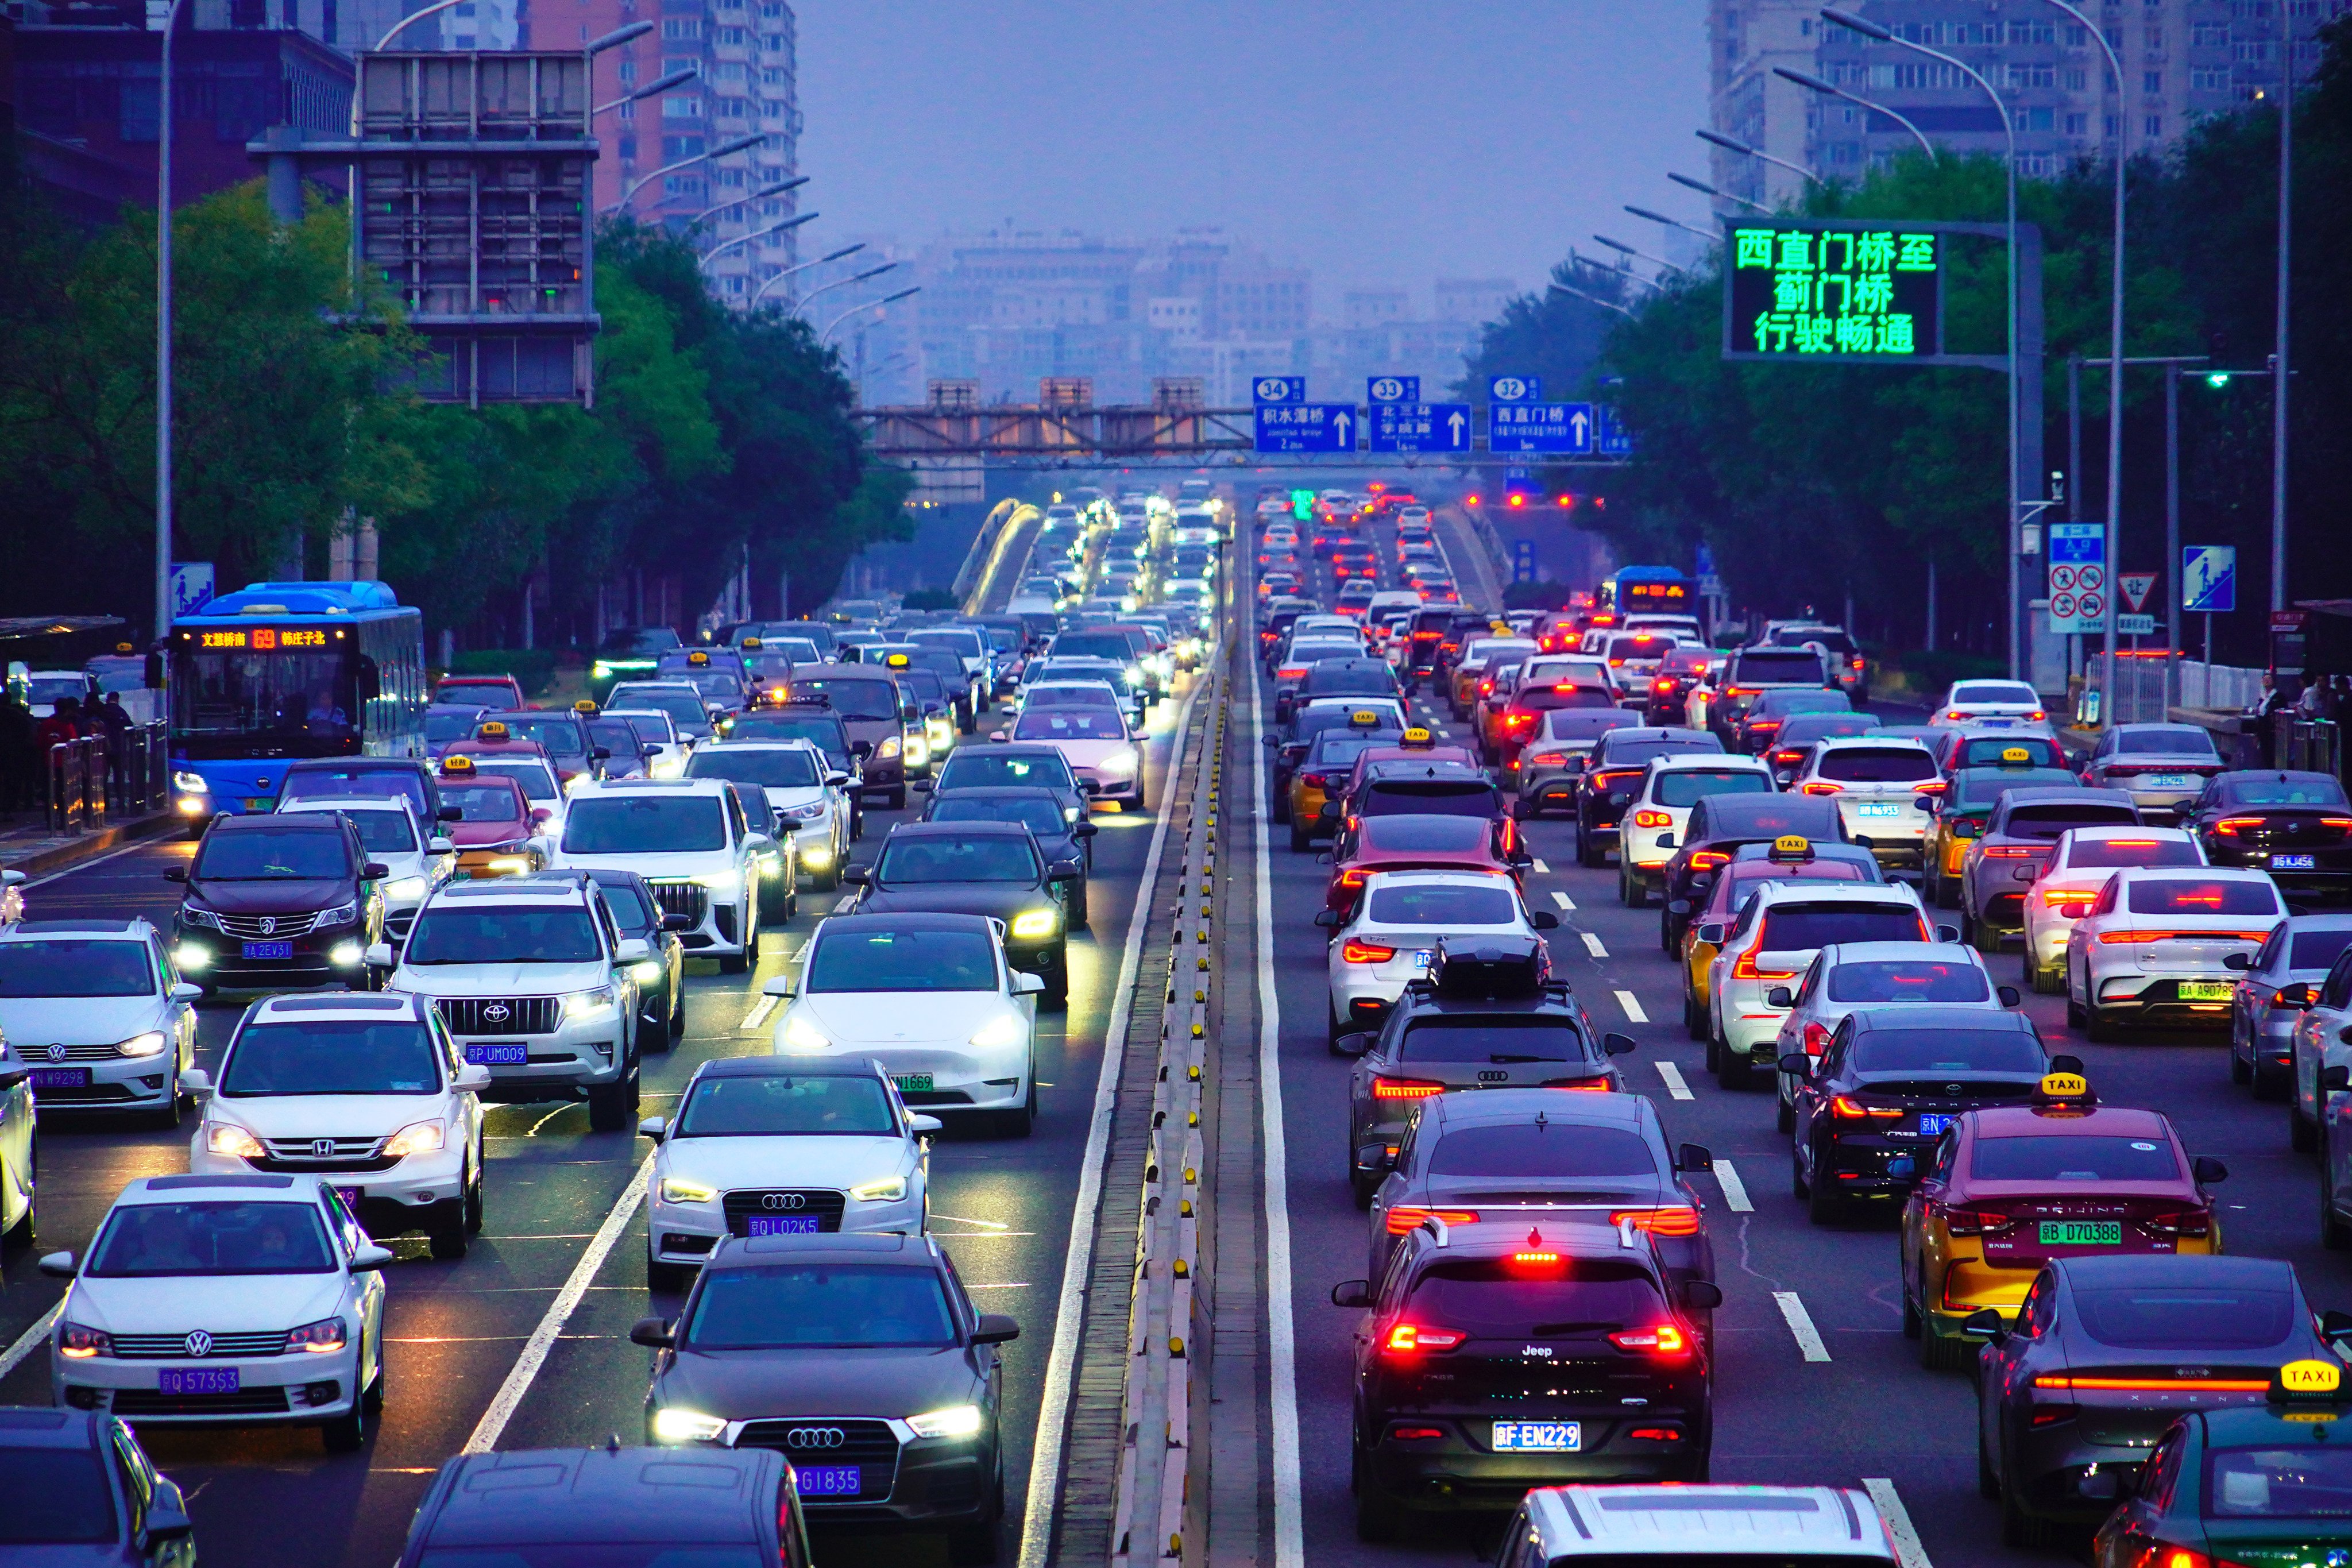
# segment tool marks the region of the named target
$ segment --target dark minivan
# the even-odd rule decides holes
[[[383,940],[383,900],[378,884],[388,868],[369,860],[356,826],[342,814],[302,812],[292,815],[218,816],[208,825],[189,867],[169,866],[162,875],[187,888],[172,926],[174,962],[184,976],[209,994],[221,988],[287,988],[340,982],[362,989],[367,982],[366,949]]]
[[[854,755],[860,760],[861,795],[880,792],[888,809],[902,809],[906,800],[905,735],[905,699],[896,680],[881,668],[853,665],[824,664],[794,671],[788,696],[793,704],[822,700],[842,721]]]

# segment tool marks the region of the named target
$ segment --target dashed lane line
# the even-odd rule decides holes
[[[1600,937],[1595,932],[1582,931],[1580,934],[1591,955],[1597,960],[1608,958],[1609,954]]]
[[[1538,874],[1549,874],[1550,868],[1546,861],[1540,858],[1537,858],[1532,860],[1532,868]]]
[[[1752,1213],[1753,1205],[1743,1182],[1731,1162],[1717,1156],[1713,1162],[1712,1171],[1724,1195],[1727,1207],[1733,1213]]]
[[[1646,1024],[1650,1021],[1638,998],[1630,991],[1620,989],[1613,993],[1629,1021],[1638,1024]],[[1673,1063],[1661,1063],[1661,1068],[1671,1068]]]
[[[782,1000],[774,996],[763,995],[759,1002],[743,1018],[738,1031],[746,1032],[756,1030],[761,1027]]]
[[[1683,1078],[1676,1064],[1668,1060],[1659,1060],[1654,1065],[1672,1100],[1682,1101],[1692,1100],[1695,1097]]]
[[[1573,912],[1577,907],[1570,897],[1563,891],[1553,890],[1550,896],[1562,911]]]
[[[60,1312],[63,1303],[61,1299],[24,1331],[0,1356],[0,1378],[4,1378],[44,1343]]]
[[[1773,1298],[1801,1351],[1803,1359],[1809,1363],[1828,1363],[1832,1358],[1799,1294],[1794,1291],[1774,1291]]]
[[[1901,1568],[1932,1568],[1932,1563],[1891,1478],[1864,1478],[1863,1483],[1892,1536]]]

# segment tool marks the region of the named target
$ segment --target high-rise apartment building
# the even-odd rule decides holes
[[[2118,143],[2132,156],[2172,144],[2200,118],[2277,89],[2282,79],[2281,23],[2292,27],[2297,77],[2305,79],[2318,59],[2317,28],[2351,8],[2352,0],[2083,0],[2078,5],[2115,47],[2124,69],[2117,77],[2088,28],[2046,0],[1856,0],[1853,9],[1906,40],[1950,56],[1959,66],[1823,21],[1818,0],[1711,0],[1709,27],[1711,120],[1716,131],[1823,178],[1861,175],[1871,164],[1918,145],[1905,119],[1939,148],[2000,153],[2007,146],[2001,114],[1962,64],[1994,86],[2014,125],[2021,174],[2053,175],[2076,157],[2108,157]],[[1712,181],[1721,188],[1770,205],[1796,198],[1803,176],[1761,159],[1716,149]],[[1776,76],[1775,66],[1813,74],[1894,112],[1881,114]]]

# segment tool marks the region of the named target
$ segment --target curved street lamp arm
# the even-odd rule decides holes
[[[1782,67],[1773,67],[1775,74],[1811,91],[1839,98],[1894,120],[1916,138],[1922,151],[1932,160],[1937,156],[1937,150],[1917,125],[1897,110],[1862,97],[1817,76]]]

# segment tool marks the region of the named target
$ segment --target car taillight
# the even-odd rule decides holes
[[[2046,908],[2059,909],[2069,903],[2089,903],[2097,897],[2097,890],[2054,889],[2046,889],[2042,890],[2042,899]]]
[[[1865,667],[1865,659],[1862,657],[1857,656],[1849,661],[1849,668],[1859,670]]]
[[[2044,852],[2041,848],[2024,846],[1985,846],[1982,850],[1983,857],[1990,858],[2018,859],[2035,858]]]
[[[1329,782],[1328,774],[1314,772],[1303,772],[1297,776],[1302,786],[1319,790],[1327,787]]]
[[[2114,930],[2101,931],[2097,937],[2102,945],[2145,945],[2167,939],[2175,933],[2161,931]]]
[[[1902,1107],[1870,1106],[1843,1095],[1832,1097],[1832,1107],[1833,1118],[1840,1120],[1893,1119],[1907,1114]]]
[[[1735,962],[1731,973],[1733,978],[1744,980],[1785,979],[1794,975],[1794,971],[1774,972],[1760,971],[1756,963],[1756,957],[1760,949],[1751,948],[1740,953]]]
[[[1832,1037],[1830,1029],[1819,1021],[1807,1021],[1802,1032],[1802,1047],[1809,1056],[1819,1057],[1824,1053]]]
[[[1671,826],[1674,820],[1669,813],[1645,808],[1634,813],[1634,823],[1637,827],[1656,828]]]
[[[1286,667],[1277,670],[1276,680],[1290,679],[1304,679],[1307,672],[1307,667]]]
[[[1688,1352],[1688,1338],[1678,1325],[1662,1324],[1650,1328],[1615,1331],[1607,1335],[1611,1342],[1622,1350],[1644,1352],[1662,1357],[1677,1357]]]
[[[2038,1405],[2030,1405],[2030,1423],[2032,1427],[2037,1429],[2056,1426],[2074,1419],[2079,1412],[2079,1406],[2072,1404]]]
[[[1688,1206],[1675,1206],[1612,1211],[1608,1218],[1612,1226],[1620,1226],[1630,1223],[1635,1229],[1664,1237],[1676,1237],[1696,1236],[1700,1229],[1700,1218],[1697,1209]]]
[[[2199,1209],[2164,1212],[2150,1216],[2144,1222],[2149,1228],[2172,1236],[2200,1237],[2209,1235],[2210,1228],[2210,1216],[2209,1211]]]
[[[1751,729],[1761,731],[1775,731],[1780,727],[1780,721],[1766,720],[1757,720],[1751,721]]]
[[[1967,711],[1952,710],[1948,715],[1948,719],[1952,722],[1966,721],[1974,716]]]
[[[1948,1234],[1954,1236],[1977,1236],[1999,1233],[2010,1227],[2014,1222],[2013,1217],[1999,1211],[1974,1210],[1963,1207],[1952,1207],[1940,1210]]]
[[[1403,1322],[1392,1326],[1383,1346],[1390,1353],[1409,1355],[1427,1351],[1449,1351],[1464,1343],[1468,1337],[1465,1331]]]
[[[1559,752],[1542,752],[1532,757],[1532,766],[1564,766],[1567,760],[1565,753]]]
[[[2045,710],[2030,710],[2024,717],[2030,721],[2040,721],[2047,719]]]
[[[1660,678],[1654,680],[1654,690],[1664,692],[1668,692],[1675,689],[1676,683],[1672,678]]]
[[[1910,786],[1915,793],[1940,795],[1948,789],[1948,780],[1939,777],[1925,781],[1915,783]]]
[[[1817,779],[1805,783],[1801,787],[1801,793],[1811,795],[1828,795],[1842,792],[1842,784],[1833,781]]]
[[[1343,944],[1342,952],[1343,961],[1351,963],[1384,963],[1393,958],[1396,949],[1392,947],[1366,942],[1351,938]]]
[[[1479,1217],[1477,1211],[1459,1209],[1434,1209],[1415,1205],[1401,1205],[1390,1210],[1386,1217],[1386,1230],[1392,1235],[1407,1235],[1429,1219],[1434,1218],[1448,1226],[1475,1225]]]
[[[1506,715],[1506,725],[1515,731],[1528,727],[1534,722],[1535,715],[1521,713],[1514,713]]]
[[[1801,761],[1804,754],[1801,750],[1783,750],[1771,752],[1769,761],[1781,765],[1793,765]]]
[[[1360,888],[1366,880],[1368,873],[1361,869],[1350,869],[1341,873],[1339,885],[1343,889],[1352,889]]]
[[[1690,856],[1689,868],[1695,871],[1717,869],[1728,863],[1731,858],[1727,852],[1708,851],[1696,851]]]
[[[1376,1076],[1373,1081],[1372,1091],[1374,1100],[1411,1101],[1431,1098],[1444,1092],[1445,1088],[1443,1084],[1423,1080]]]
[[[2243,830],[2257,829],[2264,826],[2264,819],[2258,817],[2225,817],[2215,823],[2215,829],[2218,833],[2233,836]]]

